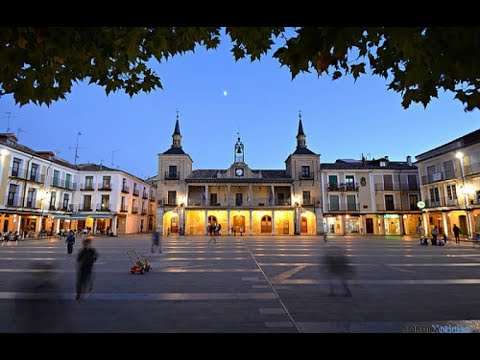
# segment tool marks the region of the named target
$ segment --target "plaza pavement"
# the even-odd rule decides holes
[[[316,333],[361,332],[480,332],[480,248],[472,248],[471,243],[456,244],[450,241],[445,247],[418,245],[417,239],[405,237],[329,237],[326,244],[321,237],[279,237],[219,236],[215,245],[208,237],[162,237],[162,253],[150,254],[150,234],[114,238],[96,237],[93,243],[100,256],[95,268],[94,289],[85,300],[75,302],[75,255],[81,246],[81,238],[77,239],[73,255],[67,255],[64,241],[53,239],[19,241],[19,246],[0,246],[0,332],[73,332],[246,333],[312,332]],[[326,265],[329,254],[342,251],[349,261],[348,284],[353,296],[329,296],[330,273]],[[133,248],[142,256],[149,256],[154,271],[142,275],[128,273],[132,263],[125,252]],[[41,285],[46,273],[39,268],[49,263],[50,286]]]

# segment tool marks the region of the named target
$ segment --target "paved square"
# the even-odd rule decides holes
[[[75,255],[80,248],[81,239],[77,239],[73,255],[67,255],[65,243],[58,240],[21,241],[18,247],[0,246],[0,332],[234,332],[457,332],[480,331],[480,249],[471,247],[470,243],[459,245],[449,242],[447,246],[419,246],[416,239],[396,237],[333,237],[325,244],[321,237],[219,237],[217,243],[208,242],[208,237],[167,237],[162,239],[162,253],[150,254],[150,235],[139,235],[114,238],[95,238],[94,244],[100,256],[95,268],[94,289],[84,301],[74,301]],[[142,256],[149,256],[154,271],[142,275],[128,273],[132,263],[125,252],[133,248]],[[342,281],[351,292],[351,297],[345,296]],[[45,272],[44,264],[51,264],[52,268]],[[334,286],[334,293],[330,295],[330,285]]]

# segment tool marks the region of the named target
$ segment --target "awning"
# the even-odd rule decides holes
[[[87,216],[85,213],[85,215],[83,214],[73,214],[68,218],[71,220],[86,220]]]
[[[108,219],[112,217],[111,214],[101,214],[95,213],[97,214],[92,214],[88,215],[88,217],[95,218],[108,218]]]

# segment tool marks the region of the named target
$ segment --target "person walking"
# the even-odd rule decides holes
[[[419,223],[416,229],[417,229],[417,233],[419,237],[420,241],[420,244],[422,244],[423,240],[422,242],[423,236],[423,228],[421,224]]]
[[[453,230],[455,238],[455,242],[459,244],[460,244],[460,238],[459,236],[461,232],[459,227],[455,224],[454,223]]]
[[[73,246],[75,243],[76,239],[72,230],[70,230],[69,234],[65,241],[65,242],[67,245],[67,254],[72,254],[73,250]]]
[[[154,253],[156,248],[159,251],[157,252],[162,253],[162,251],[160,245],[160,233],[158,232],[153,232],[152,234],[152,238],[151,253]]]
[[[438,231],[437,225],[436,227],[435,225],[431,233],[432,235],[432,245],[437,245],[437,241]]]
[[[80,300],[87,290],[89,292],[92,290],[93,286],[92,272],[94,264],[98,258],[98,254],[96,250],[92,245],[92,237],[88,237],[83,240],[83,247],[79,252],[77,256],[77,269],[76,292],[76,300]]]

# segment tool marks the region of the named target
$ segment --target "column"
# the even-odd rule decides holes
[[[442,212],[442,217],[443,229],[444,235],[448,237],[449,235],[449,229],[448,225],[447,216],[446,212]]]
[[[360,216],[361,220],[362,227],[361,234],[364,235],[366,234],[366,216],[364,215],[362,215]]]
[[[269,204],[270,206],[274,206],[275,204],[274,187],[273,185],[269,186],[271,187],[270,191],[269,200]],[[271,198],[271,202],[270,200]]]
[[[314,213],[315,213],[316,221],[316,234],[319,235],[323,234],[324,233],[323,222],[323,214],[320,207],[316,207]],[[328,230],[327,231],[328,233]]]
[[[97,220],[98,219],[94,218],[94,222],[93,233],[95,236],[97,233]]]
[[[275,211],[272,211],[272,236],[275,235]]]
[[[251,237],[252,233],[252,212],[253,211],[249,210],[249,220],[250,218],[249,229],[250,229],[249,234]]]
[[[400,215],[399,217],[400,233],[402,235],[406,235],[405,228],[404,220],[403,216],[405,215]]]
[[[157,207],[156,212],[156,231],[163,235],[164,233],[164,211],[163,207]],[[114,225],[112,226],[114,230],[114,234],[117,235],[118,217],[119,216],[114,216]]]
[[[422,214],[423,222],[422,226],[423,225],[424,236],[426,237],[429,236],[428,220],[427,215],[429,214],[425,212],[423,213]]]
[[[113,231],[113,235],[117,236],[117,227],[118,217],[115,215],[114,215],[112,220],[111,229]],[[158,221],[157,220],[156,227],[156,231],[161,233],[160,234],[164,233],[163,232],[163,220],[161,223],[162,225],[159,230],[158,223]],[[163,214],[162,216],[162,221],[163,219]],[[157,213],[158,215],[158,212]]]
[[[208,235],[208,212],[209,211],[205,210],[205,235]]]
[[[300,235],[300,215],[299,208],[297,207],[295,207],[295,215],[294,222],[295,220],[294,227],[294,235]]]
[[[227,232],[226,232],[227,234],[232,235],[231,233],[230,218],[230,209],[227,209]]]
[[[252,186],[253,185],[249,184],[248,193],[248,206],[252,206],[253,202],[252,191]]]
[[[56,219],[56,232],[54,233],[58,234],[60,230],[60,219]]]
[[[378,235],[385,235],[385,226],[384,215],[380,215],[379,222],[380,220],[379,232],[381,233]]]
[[[209,186],[207,185],[205,185],[205,199],[203,204],[204,206],[209,204]]]
[[[227,206],[230,206],[230,194],[231,187],[230,183],[227,187]]]
[[[345,235],[346,233],[346,215],[341,215],[341,231],[342,235]]]

